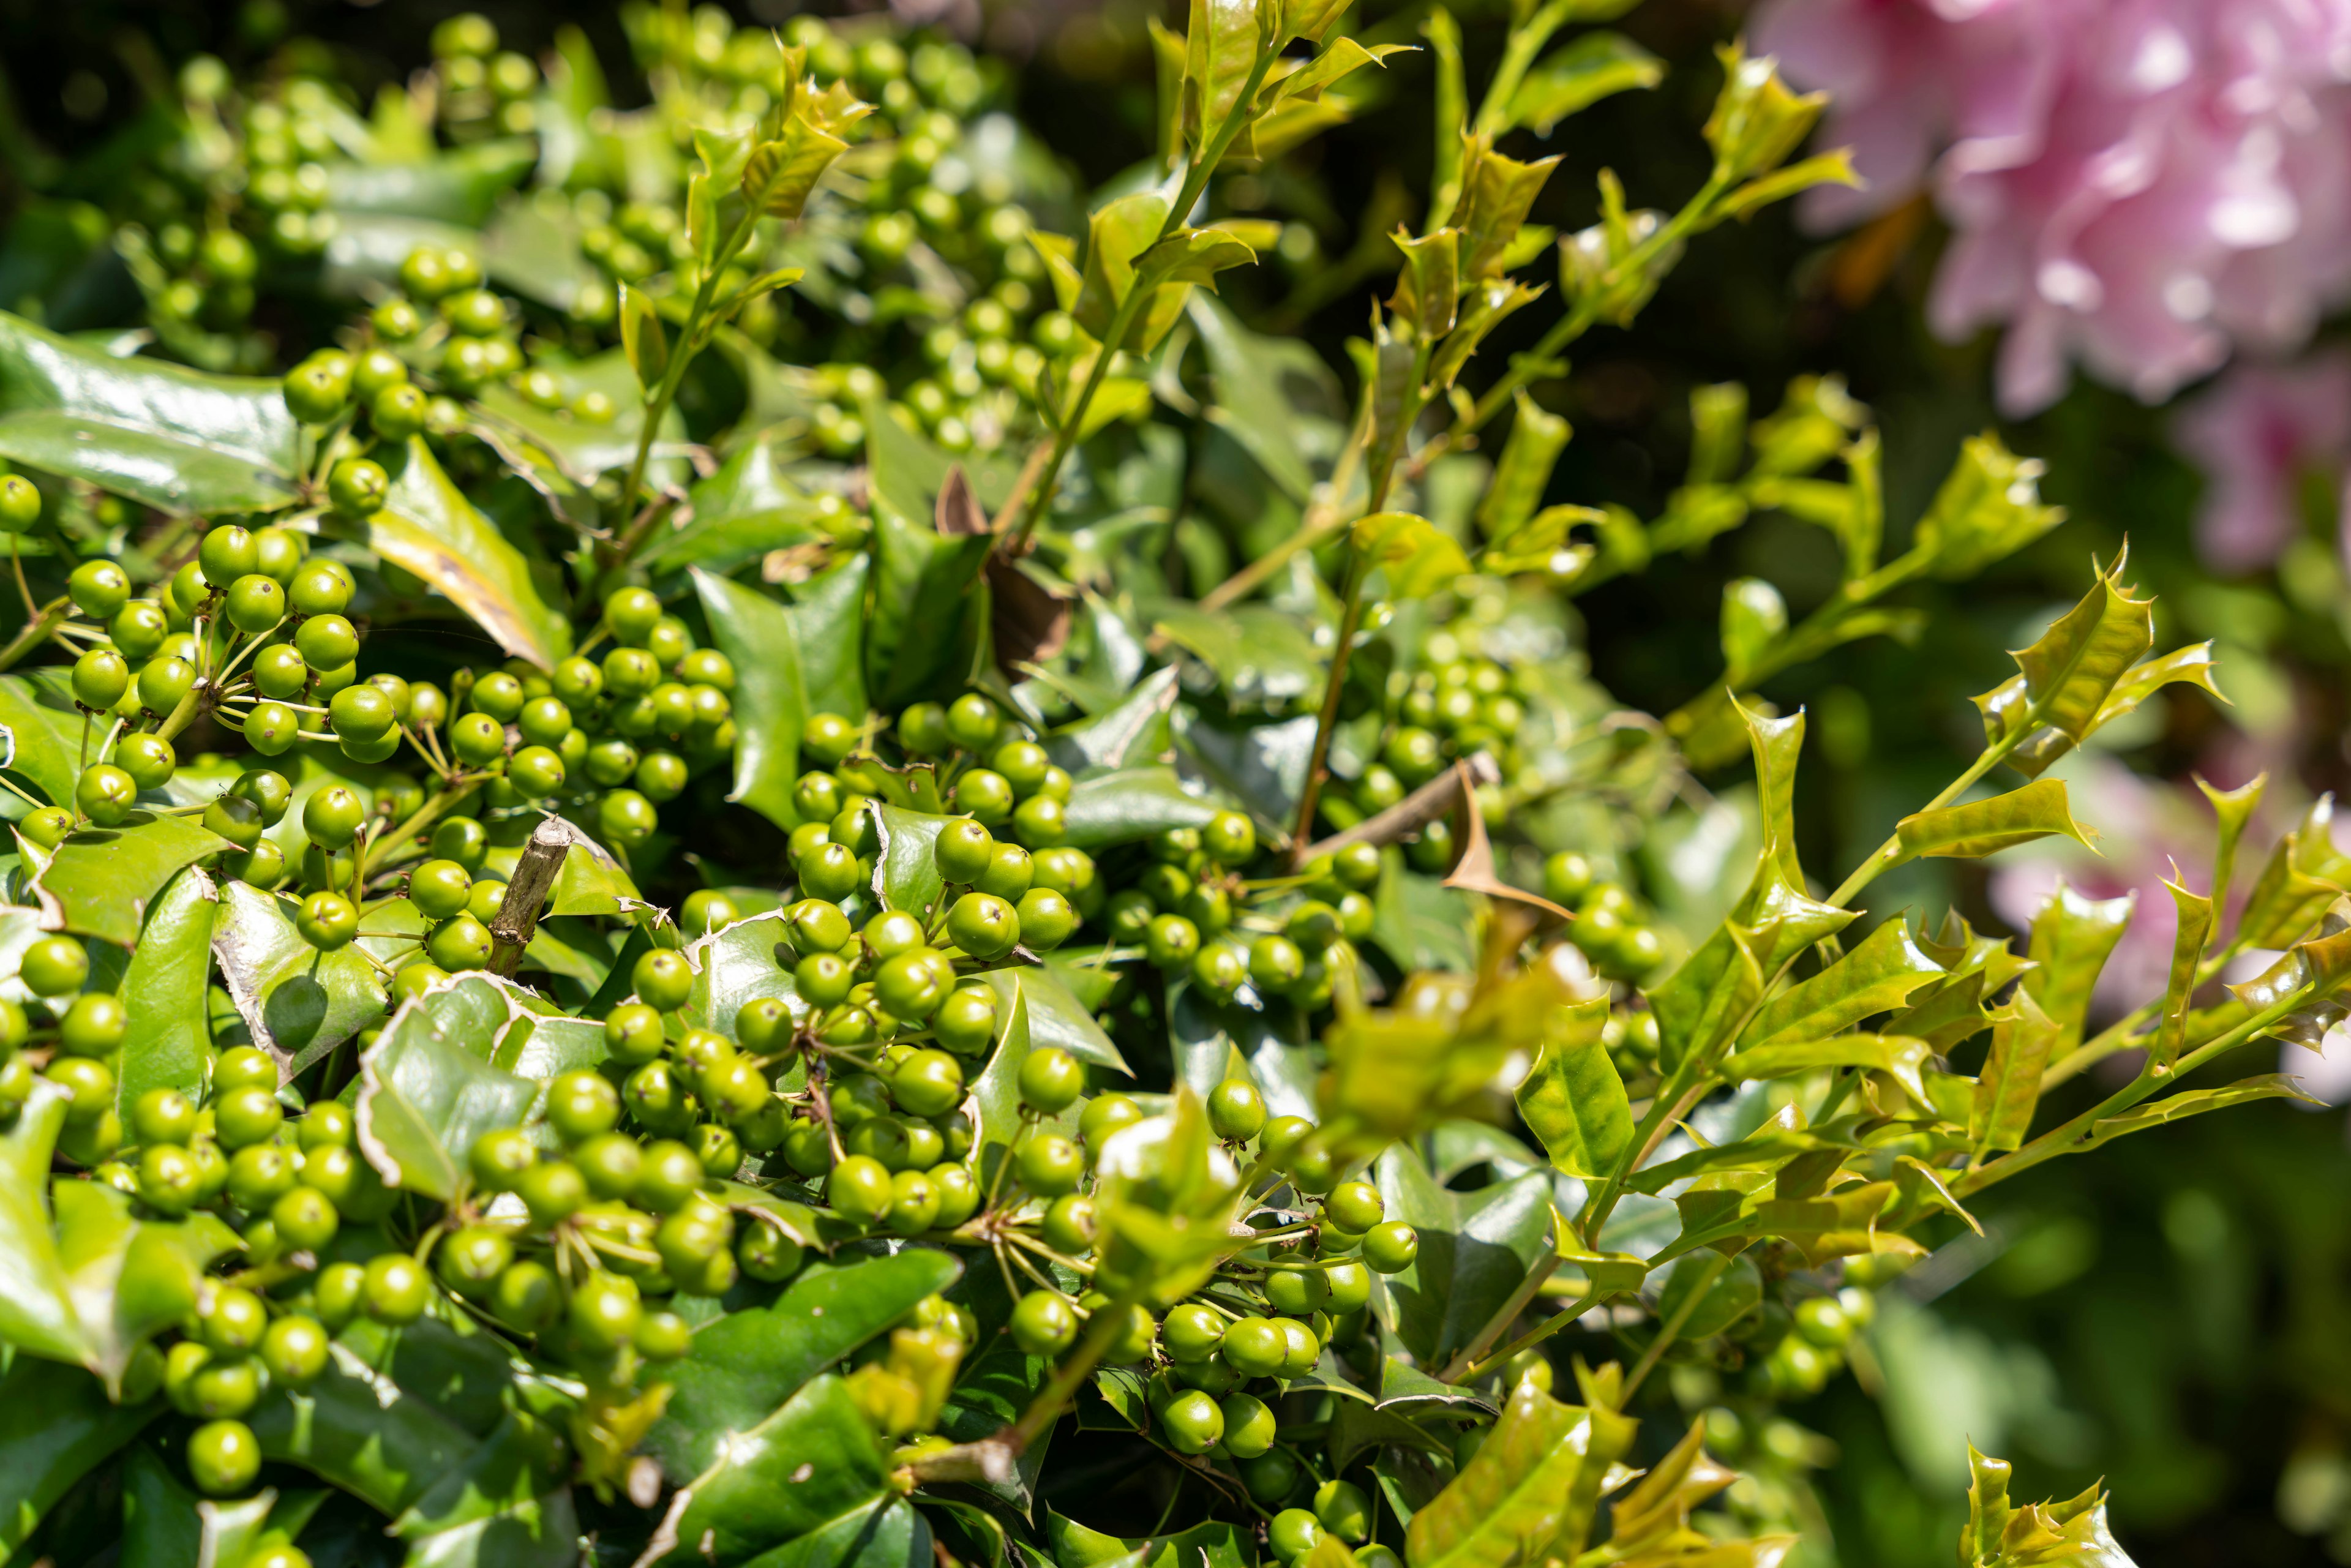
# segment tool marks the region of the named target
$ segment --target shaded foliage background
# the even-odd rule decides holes
[[[2341,1118],[2268,1105],[2158,1133],[2015,1183],[1984,1209],[1991,1238],[1946,1248],[1897,1293],[1857,1371],[1793,1414],[1828,1442],[1788,1440],[1794,1461],[1840,1460],[1816,1476],[1847,1564],[1940,1564],[1962,1511],[1962,1437],[2019,1459],[2022,1491],[2064,1495],[2104,1474],[2125,1542],[2144,1564],[2351,1563],[2351,1198]],[[2118,737],[2118,760],[2155,780],[2238,783],[2259,765],[2282,766],[2310,793],[2344,782],[2343,679],[2351,653],[2331,502],[2313,507],[2308,533],[2274,574],[2220,581],[2200,568],[2189,535],[2199,479],[2166,445],[2163,413],[2089,383],[2003,436],[2050,465],[2043,493],[2071,510],[2068,525],[1964,587],[1921,586],[1934,628],[1916,647],[1873,641],[1802,667],[1766,687],[1782,708],[1809,705],[1816,740],[1799,810],[1814,864],[1849,863],[1977,749],[1970,695],[2001,677],[2005,649],[2074,596],[2085,559],[2130,544],[2137,577],[2161,595],[2158,643],[2220,639],[2234,714],[2183,688]],[[1952,347],[1928,336],[1921,308],[1938,240],[1931,217],[1912,207],[1841,240],[1809,237],[1781,209],[1700,241],[1633,330],[1595,332],[1569,378],[1539,385],[1538,399],[1577,426],[1549,497],[1656,513],[1687,460],[1689,390],[1736,380],[1767,410],[1792,375],[1837,373],[1883,423],[1891,544],[1896,549],[1962,436],[1991,424],[1990,340]],[[420,64],[431,23],[463,7],[490,14],[509,47],[538,50],[561,21],[585,27],[629,101],[623,37],[612,5],[164,0],[4,1],[6,109],[0,116],[0,201],[105,179],[110,139],[135,136],[142,106],[191,52],[211,49],[241,67],[308,37],[338,52],[340,75],[365,88]],[[1221,215],[1273,215],[1292,225],[1281,254],[1225,296],[1255,326],[1303,331],[1334,364],[1394,260],[1380,234],[1420,205],[1431,162],[1426,56],[1399,59],[1379,84],[1386,100],[1274,168],[1220,186]],[[1662,713],[1690,698],[1719,669],[1715,626],[1722,583],[1750,573],[1771,577],[1799,616],[1837,584],[1834,548],[1820,530],[1770,517],[1582,602],[1597,674],[1626,705]],[[1040,4],[987,12],[951,5],[935,14],[1005,59],[1020,115],[1093,185],[1144,156],[1155,113],[1144,5]],[[1532,218],[1570,230],[1593,222],[1593,174],[1615,168],[1635,205],[1667,201],[1704,178],[1695,129],[1716,86],[1707,50],[1740,26],[1736,5],[1648,0],[1620,25],[1676,68],[1660,92],[1620,96],[1572,121],[1553,147],[1566,162]],[[1951,894],[1980,924],[2000,925],[1991,888],[1920,867],[1880,883],[1881,911]],[[1055,1505],[1105,1528],[1141,1503],[1072,1469]],[[1474,81],[1497,47],[1499,17],[1463,6]],[[1374,37],[1410,42],[1424,8],[1374,3]],[[1489,361],[1532,339],[1540,319],[1499,333]],[[795,6],[758,0],[738,20],[780,22]],[[0,253],[0,307],[24,286]],[[1675,1392],[1702,1406],[1700,1379],[1681,1378]]]

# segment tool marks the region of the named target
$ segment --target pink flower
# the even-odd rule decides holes
[[[2197,522],[2199,549],[2210,565],[2222,571],[2243,572],[2273,563],[2300,525],[2299,490],[2304,477],[2316,473],[2339,488],[2351,458],[2351,356],[2319,352],[2291,367],[2249,364],[2235,367],[2181,409],[2171,423],[2179,450],[2204,470],[2207,483]]]
[[[1954,340],[1991,324],[2005,327],[1997,379],[2002,408],[2018,415],[2046,406],[2064,392],[2074,361],[2152,402],[2218,368],[2236,348],[2283,350],[2301,343],[2323,312],[2351,293],[2351,0],[1764,0],[1754,35],[1798,86],[1827,88],[1835,99],[1822,141],[1852,145],[1869,190],[1820,193],[1804,210],[1809,222],[1830,227],[1894,206],[1928,185],[1953,231],[1928,308],[1937,331]]]

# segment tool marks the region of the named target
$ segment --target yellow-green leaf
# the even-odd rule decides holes
[[[2058,1025],[2045,1015],[2029,993],[2020,990],[1995,1019],[1991,1048],[1977,1082],[1970,1129],[1970,1139],[1979,1156],[1987,1152],[2013,1150],[2022,1146],[2039,1100],[2042,1080],[2059,1032]]]
[[[2078,744],[2095,728],[2100,711],[2124,674],[2145,655],[2153,643],[2153,599],[2134,599],[2119,581],[2126,556],[2121,555],[2074,610],[2052,624],[2039,641],[2012,654],[2024,678],[2032,721],[2050,727]]]
[[[666,332],[649,298],[643,291],[622,283],[619,289],[619,316],[623,351],[639,382],[649,396],[667,372],[669,354]]]
[[[1944,976],[1943,967],[1917,946],[1903,918],[1887,919],[1846,955],[1812,977],[1788,988],[1761,1008],[1741,1037],[1742,1045],[1750,1048],[1794,1040],[1824,1039],[1846,1030],[1865,1018],[1897,1008],[1914,992]]]
[[[2064,836],[2091,848],[2092,837],[2071,819],[2065,789],[2062,780],[2040,779],[2017,790],[1986,800],[1919,812],[1900,820],[1896,834],[1904,858],[1979,858],[2045,837]]]
[[[544,601],[526,558],[443,472],[422,435],[403,448],[378,444],[374,455],[392,475],[385,506],[369,519],[367,544],[380,557],[424,580],[476,622],[505,651],[548,670],[571,651],[569,622]]]
[[[1384,570],[1392,597],[1405,599],[1426,597],[1470,571],[1469,561],[1458,542],[1428,520],[1411,513],[1382,512],[1358,519],[1353,528],[1353,542],[1369,562]]]
[[[2066,1050],[2080,1040],[2095,985],[2109,955],[2126,929],[2136,906],[2136,891],[2108,901],[2083,898],[2061,880],[2032,921],[2028,956],[2035,967],[2025,973],[2022,985],[2059,1030],[2057,1050]]]
[[[1541,1058],[1515,1092],[1521,1116],[1541,1139],[1554,1166],[1568,1175],[1601,1178],[1613,1174],[1631,1142],[1633,1124],[1626,1091],[1601,1038],[1609,1012],[1605,998],[1560,1009],[1544,1040]]]

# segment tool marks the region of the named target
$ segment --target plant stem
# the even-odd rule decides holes
[[[1093,365],[1075,403],[1065,417],[1060,417],[1052,447],[1021,516],[1014,549],[1026,546],[1057,491],[1059,476],[1082,428],[1084,416],[1148,291],[1133,286],[1114,313]],[[1278,47],[1259,49],[1250,72],[1215,135],[1187,162],[1185,176],[1152,244],[1163,242],[1181,229],[1227,152],[1252,117],[1253,102],[1280,51]]]
[[[1367,569],[1361,550],[1350,546],[1343,612],[1293,833],[1291,864],[1301,865],[1311,836],[1322,783],[1343,693],[1352,645],[1362,618],[1362,600]]]
[[[1717,1252],[1705,1265],[1702,1279],[1689,1291],[1672,1315],[1666,1321],[1627,1379],[1623,1393],[1623,1402],[1628,1403],[1665,1351],[1678,1335],[1681,1329],[1694,1312],[1711,1285],[1731,1260],[1726,1256]]]
[[[4,645],[0,645],[0,670],[10,668],[27,653],[47,640],[70,613],[72,607],[68,597],[59,596],[37,612],[19,632]]]
[[[721,273],[749,240],[760,214],[756,207],[747,210],[705,267],[674,351],[652,398],[644,404],[643,426],[632,463],[620,494],[620,516],[632,517],[618,540],[598,551],[602,561],[596,586],[627,565],[664,510],[652,506],[638,513],[637,501],[660,424],[674,399],[684,372],[703,345],[705,325]],[[590,604],[601,605],[601,594],[590,594]]]

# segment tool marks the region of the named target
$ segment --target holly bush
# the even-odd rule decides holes
[[[1852,175],[1841,153],[1797,154],[1823,104],[1727,46],[1679,205],[1644,211],[1604,172],[1594,225],[1563,235],[1528,219],[1559,160],[1517,156],[1587,107],[1663,76],[1593,0],[1521,7],[1477,72],[1442,9],[1410,41],[1324,0],[1218,2],[1162,32],[1155,163],[1091,193],[1004,109],[998,65],[874,19],[737,29],[715,10],[624,13],[649,102],[622,110],[576,28],[535,61],[472,15],[434,27],[431,65],[369,99],[302,50],[244,77],[198,57],[115,162],[80,273],[117,319],[71,332],[0,314],[0,505],[17,593],[0,683],[11,849],[0,925],[1,1546],[25,1562],[808,1563],[1478,1568],[1824,1562],[1803,1434],[1780,1412],[1840,1376],[1885,1286],[1978,1222],[1970,1204],[2011,1176],[2177,1120],[2296,1090],[2229,1067],[2254,1041],[2322,1035],[2351,968],[2325,809],[2236,864],[2262,787],[2213,792],[2216,863],[2177,875],[2178,935],[2163,985],[2094,1030],[2090,995],[2133,910],[2059,890],[2015,938],[1865,901],[1898,867],[2092,837],[2051,765],[2174,685],[2216,689],[2209,643],[2168,648],[2118,550],[1977,699],[1980,749],[1854,866],[1806,869],[1793,814],[1807,722],[1758,688],[1855,642],[1931,633],[1916,585],[1968,580],[2060,526],[2032,463],[1986,434],[1960,444],[1923,510],[1888,521],[1876,422],[1833,378],[1800,378],[1762,418],[1731,385],[1693,396],[1689,471],[1656,517],[1557,497],[1569,423],[1533,396],[1584,334],[1632,323],[1687,252],[1778,201]],[[1219,291],[1290,241],[1215,202],[1356,112],[1403,48],[1434,57],[1435,172],[1426,211],[1397,218],[1341,363],[1241,314]],[[1625,707],[1594,677],[1576,602],[1770,516],[1823,531],[1836,582],[1802,615],[1761,576],[1728,585],[1704,695],[1661,716]],[[2004,1463],[1974,1455],[1966,1563],[2121,1563],[2100,1494],[2015,1506]],[[1677,869],[1729,822],[1714,878]],[[1479,350],[1513,318],[1530,345],[1496,363]],[[1727,816],[1695,780],[1750,772]],[[2097,1096],[2043,1109],[2093,1067]]]

